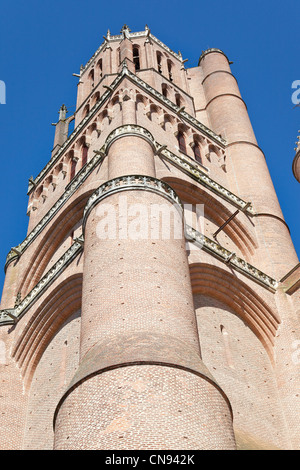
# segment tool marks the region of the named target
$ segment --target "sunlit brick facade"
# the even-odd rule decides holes
[[[107,34],[103,43],[79,73],[76,111],[71,117],[63,104],[56,124],[54,145],[49,162],[36,177],[29,180],[28,227],[27,238],[9,252],[5,266],[6,274],[0,313],[0,397],[1,449],[299,449],[299,373],[300,361],[299,296],[299,262],[271,180],[264,155],[257,142],[227,56],[219,48],[203,51],[196,67],[187,68],[185,57],[173,51],[153,35],[147,25],[144,31],[134,33],[125,24],[119,35]],[[171,231],[167,237],[163,226],[169,215]],[[68,135],[69,124],[73,119],[74,131]],[[198,207],[204,212],[200,221]]]

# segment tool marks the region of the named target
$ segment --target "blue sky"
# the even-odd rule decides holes
[[[77,79],[71,75],[79,72],[80,65],[86,63],[101,43],[108,29],[117,35],[125,22],[134,31],[141,31],[147,23],[152,33],[176,52],[180,50],[184,58],[188,58],[187,67],[196,66],[202,50],[213,47],[222,49],[233,63],[232,71],[236,77],[260,146],[264,151],[277,194],[299,257],[300,253],[300,234],[299,207],[300,185],[295,179],[291,170],[297,133],[300,128],[300,107],[295,107],[291,100],[293,81],[300,80],[298,23],[300,8],[299,1],[286,0],[282,2],[252,0],[248,2],[234,0],[205,2],[192,0],[185,2],[176,0],[154,1],[119,1],[35,0],[2,2],[0,14],[0,79],[6,83],[6,105],[0,105],[1,159],[1,200],[3,211],[0,250],[0,290],[4,279],[3,268],[8,251],[26,237],[28,220],[26,214],[28,177],[37,175],[49,159],[53,145],[54,129],[51,123],[57,121],[59,108],[64,102],[72,114],[75,104]]]

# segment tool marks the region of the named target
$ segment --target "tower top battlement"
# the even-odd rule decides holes
[[[167,52],[171,54],[173,57],[182,62],[183,59],[180,51],[177,53],[171,49],[165,44],[153,35],[148,25],[145,26],[145,30],[137,32],[132,32],[128,26],[124,25],[118,35],[111,35],[110,30],[108,30],[107,35],[103,36],[104,40],[99,47],[85,65],[82,66],[80,73],[83,74],[87,69],[104,49],[114,42],[120,42],[125,37],[132,41],[135,39],[144,38],[148,42],[153,41]]]

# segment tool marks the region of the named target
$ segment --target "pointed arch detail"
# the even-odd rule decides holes
[[[12,354],[21,369],[25,382],[25,386],[28,387],[30,383],[37,365],[43,353],[51,340],[59,330],[65,321],[75,312],[81,308],[82,286],[82,273],[72,275],[64,280],[51,292],[47,296],[41,303],[33,314],[21,333],[13,347]]]
[[[236,313],[251,329],[261,341],[269,355],[271,362],[274,363],[273,349],[276,333],[280,323],[280,319],[264,300],[246,284],[232,274],[216,266],[203,263],[195,263],[190,265],[190,273],[193,295],[200,294],[207,295],[220,301],[232,308]]]

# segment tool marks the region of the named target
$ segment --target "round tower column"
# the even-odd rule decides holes
[[[183,230],[181,203],[174,191],[166,184],[155,178],[154,153],[151,140],[130,135],[122,136],[111,142],[108,154],[109,180],[94,193],[87,204],[84,217],[84,264],[80,366],[68,390],[58,405],[55,418],[55,449],[235,449],[230,406],[226,397],[201,361],[197,330]]]
[[[203,53],[199,60],[199,64],[203,72],[203,85],[207,102],[207,111],[211,127],[217,134],[221,134],[228,141],[227,152],[228,171],[227,176],[232,191],[237,193],[241,198],[252,203],[257,216],[253,221],[258,228],[259,244],[257,259],[260,263],[260,268],[279,279],[291,269],[298,261],[290,236],[289,231],[284,220],[263,153],[257,144],[245,104],[241,97],[236,80],[231,72],[228,60],[224,53],[217,49],[209,49]]]

